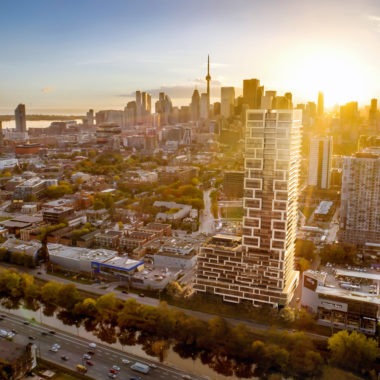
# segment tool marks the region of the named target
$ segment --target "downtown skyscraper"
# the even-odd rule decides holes
[[[25,133],[26,131],[26,115],[25,106],[24,104],[20,104],[16,107],[15,112],[15,118],[16,132],[21,132]]]

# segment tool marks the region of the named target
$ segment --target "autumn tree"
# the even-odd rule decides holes
[[[328,347],[331,353],[331,363],[346,369],[357,372],[371,369],[375,362],[377,354],[377,343],[375,339],[367,338],[364,334],[354,331],[350,333],[346,330],[343,330],[331,336],[328,340]]]

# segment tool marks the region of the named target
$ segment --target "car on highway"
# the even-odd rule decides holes
[[[23,322],[24,325],[28,325],[31,324],[27,321]]]
[[[90,350],[86,353],[89,355],[95,355],[95,351]]]
[[[113,373],[109,373],[108,376],[109,378],[113,378],[113,379],[117,378],[117,374]]]
[[[130,377],[129,380],[141,380],[141,377],[140,377],[132,376],[134,377]]]
[[[117,374],[118,372],[118,371],[112,368],[109,370],[109,373],[113,374]]]
[[[51,330],[48,332],[53,335],[57,334],[56,333],[55,331]]]
[[[33,340],[37,339],[33,336],[29,336],[28,339]]]
[[[95,345],[97,344],[92,342],[88,344],[88,347],[94,349],[98,346]]]
[[[5,337],[9,334],[8,333],[6,330],[0,329],[0,337]]]
[[[91,358],[91,355],[90,355],[86,353],[83,355],[83,359],[88,360],[92,359]]]
[[[94,364],[92,361],[88,360],[86,362],[87,365],[91,366],[95,365]]]
[[[122,361],[123,364],[130,364],[130,360],[123,358]]]
[[[58,352],[58,351],[61,347],[58,343],[54,343],[56,344],[53,344],[49,350],[53,352]]]
[[[115,365],[113,365],[112,368],[113,369],[119,372],[121,369],[119,366]]]
[[[158,368],[157,365],[152,363],[153,364],[149,364],[150,367],[154,369],[157,369]]]
[[[62,360],[67,361],[69,360],[69,357],[66,355],[62,355],[61,358]]]
[[[144,293],[140,293],[139,296],[141,297],[145,297],[145,294]]]
[[[183,376],[182,374],[182,379],[189,380],[193,379],[190,377],[192,376],[190,376],[186,374],[184,374]]]

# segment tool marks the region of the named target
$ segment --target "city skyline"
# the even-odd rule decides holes
[[[236,96],[242,95],[243,79],[257,78],[269,90],[275,90],[279,93],[292,92],[295,102],[317,101],[318,91],[324,92],[326,107],[355,100],[362,106],[370,103],[370,99],[380,97],[380,83],[376,83],[380,25],[380,5],[375,1],[346,1],[343,9],[338,0],[317,2],[292,0],[284,1],[273,0],[263,3],[240,0],[235,2],[207,0],[178,3],[172,0],[139,2],[118,0],[108,3],[99,0],[61,3],[44,0],[33,2],[22,0],[16,3],[8,1],[3,5],[0,20],[2,61],[0,65],[0,114],[11,114],[18,103],[24,103],[31,113],[49,111],[83,112],[89,109],[123,108],[127,102],[133,99],[135,90],[149,92],[155,100],[160,91],[167,93],[175,106],[188,105],[194,88],[206,93],[207,57],[210,53],[211,102],[220,101],[220,87],[235,87]]]

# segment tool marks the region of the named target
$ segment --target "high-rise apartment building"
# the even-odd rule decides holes
[[[298,182],[300,166],[301,130],[302,110],[248,110],[246,126],[243,233],[241,238],[222,235],[213,236],[200,249],[194,286],[196,292],[204,292],[221,296],[225,301],[237,303],[248,301],[255,305],[285,306],[290,302],[298,282],[298,273],[294,269],[294,257],[298,208]]]
[[[222,116],[227,118],[233,115],[234,113],[235,95],[235,91],[234,87],[221,87],[221,114]]]
[[[345,242],[357,244],[373,243],[380,244],[380,155],[369,153],[358,153],[354,156],[350,157],[344,157],[342,182],[341,197],[340,220],[339,240]]]
[[[253,302],[259,304],[286,305],[291,299],[298,282],[298,273],[294,269],[294,260],[298,207],[298,194],[299,182],[302,116],[302,112],[298,110],[247,110],[245,157],[245,186],[243,232],[243,241],[244,260],[250,264],[246,271],[252,279],[252,290]]]
[[[25,106],[24,104],[20,104],[16,107],[15,112],[15,118],[16,132],[26,132],[26,115]]]
[[[333,141],[332,135],[328,137],[312,137],[310,140],[309,169],[308,178],[308,185],[317,187],[321,189],[330,189],[330,177],[332,165]]]

